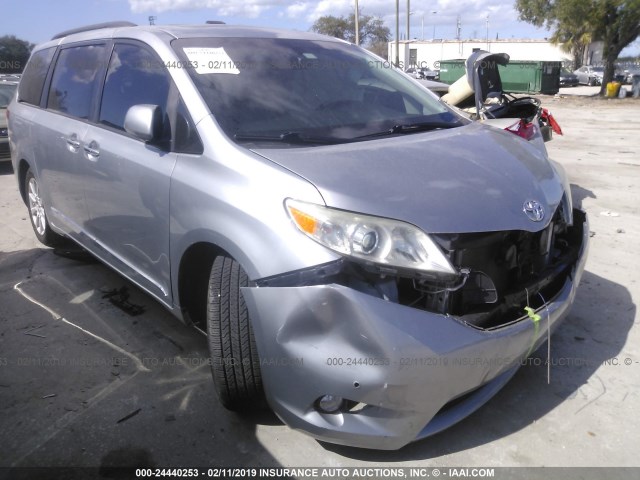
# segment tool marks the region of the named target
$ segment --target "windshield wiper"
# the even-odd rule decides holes
[[[444,129],[457,127],[463,125],[463,123],[457,122],[435,122],[425,122],[409,124],[398,124],[386,130],[369,134],[362,135],[352,138],[327,137],[319,136],[303,136],[299,132],[291,131],[271,135],[267,134],[251,133],[249,132],[245,133],[239,132],[234,135],[234,140],[240,142],[278,142],[292,144],[305,144],[328,145],[345,143],[368,138],[379,137],[398,134],[405,134],[438,129]]]
[[[233,136],[235,140],[241,142],[279,142],[293,144],[323,144],[327,145],[334,144],[343,143],[347,140],[334,137],[314,137],[303,136],[298,132],[293,132],[289,131],[278,135],[265,135],[249,133],[237,133]]]
[[[397,124],[386,130],[356,137],[358,139],[378,137],[399,134],[404,134],[420,132],[439,129],[445,129],[458,127],[463,125],[463,123],[457,122],[421,122],[423,123],[403,124]]]

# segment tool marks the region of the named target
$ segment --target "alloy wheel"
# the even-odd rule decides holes
[[[46,228],[46,218],[43,203],[39,193],[39,187],[34,177],[29,180],[28,188],[29,208],[32,222],[36,230],[39,235],[44,235]]]

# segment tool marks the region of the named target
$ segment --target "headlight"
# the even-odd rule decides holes
[[[457,273],[440,249],[426,234],[416,227],[404,222],[338,210],[314,204],[287,199],[284,205],[297,228],[317,242],[341,254],[350,256],[367,262],[394,267],[424,271],[451,274]]]

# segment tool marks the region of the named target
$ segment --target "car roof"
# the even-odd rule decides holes
[[[56,34],[49,42],[39,45],[38,49],[62,44],[95,39],[118,38],[144,38],[150,35],[163,38],[167,41],[175,39],[218,37],[219,38],[277,38],[339,42],[348,43],[343,40],[310,32],[250,26],[229,25],[217,23],[194,25],[143,25],[139,26],[126,22],[110,22],[102,24],[91,25],[70,30]]]
[[[305,32],[292,30],[268,28],[264,27],[243,26],[220,24],[209,24],[205,25],[167,25],[151,27],[152,26],[136,27],[150,31],[161,30],[177,38],[223,37],[243,37],[266,38],[282,38],[312,40],[333,40],[337,42],[343,42],[342,40],[310,32]]]

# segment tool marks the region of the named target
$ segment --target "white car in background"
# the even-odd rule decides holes
[[[603,79],[604,67],[583,66],[573,72],[578,78],[579,84],[593,86],[602,84]]]

